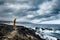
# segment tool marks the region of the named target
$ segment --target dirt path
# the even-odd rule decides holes
[[[17,34],[17,30],[14,30],[7,35],[4,37],[8,37],[7,38],[3,40],[13,39],[13,37]]]

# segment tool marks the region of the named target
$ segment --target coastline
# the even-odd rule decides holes
[[[17,30],[14,30],[13,26],[12,25],[0,24],[1,31],[0,32],[0,36],[1,34],[0,39],[3,40],[45,40],[39,37],[41,36],[35,34],[35,30],[31,29],[32,28],[27,28],[23,26],[16,26]],[[9,38],[9,36],[10,36],[10,37]],[[12,38],[11,39],[11,37],[12,37]]]

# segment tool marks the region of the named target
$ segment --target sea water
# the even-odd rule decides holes
[[[46,40],[58,40],[59,39],[60,40],[60,25],[59,24],[56,24],[56,25],[55,24],[50,24],[50,25],[49,24],[46,24],[46,25],[45,24],[38,27],[33,27],[34,30],[36,30],[36,34],[39,35],[42,39],[46,39]],[[38,28],[36,29],[36,28]],[[42,28],[44,28],[42,29]],[[43,30],[44,29],[44,30]]]
[[[25,26],[25,27],[34,29],[35,30],[37,31],[35,33],[41,37],[42,39],[51,40],[55,40],[59,39],[60,40],[60,24],[17,24],[20,25]],[[43,27],[44,30],[42,30]],[[37,30],[36,28],[37,26]]]

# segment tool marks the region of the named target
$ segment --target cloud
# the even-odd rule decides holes
[[[25,17],[30,18],[34,17],[34,15],[28,15]]]
[[[53,9],[57,8],[55,7],[57,6],[56,1],[56,0],[52,0],[54,1],[49,1],[45,2],[40,5],[39,4],[40,10],[39,10],[36,12],[40,15],[49,14],[53,12],[53,11],[57,11]]]
[[[38,23],[40,22],[40,23],[45,21],[49,21],[50,20],[60,19],[59,17],[57,18],[57,15],[59,15],[60,14],[59,12],[60,10],[57,7],[58,6],[58,3],[57,3],[58,1],[57,0],[49,1],[49,2],[48,1],[41,4],[39,7],[40,7],[40,10],[37,10],[37,14],[40,14],[32,18],[31,18],[32,21],[35,21],[35,20],[38,21]],[[40,20],[39,22],[38,20]],[[37,22],[36,22],[37,23]]]
[[[8,20],[10,21],[13,20],[14,17],[18,18],[17,19],[17,21],[22,21],[34,23],[39,24],[43,22],[48,21],[56,20],[57,18],[57,20],[60,19],[59,15],[60,17],[60,11],[59,13],[60,9],[59,7],[60,7],[59,3],[60,4],[59,2],[60,0],[5,0],[7,1],[3,0],[4,1],[1,0],[0,3],[0,20]],[[9,20],[9,19],[10,19],[11,20]]]
[[[27,13],[24,11],[30,8],[30,6],[28,5],[28,3],[27,4],[25,4],[27,2],[25,1],[25,3],[23,4],[18,3],[18,1],[15,0],[6,0],[6,1],[4,1],[4,5],[3,4],[0,7],[1,10],[0,11],[1,15],[0,15],[2,17],[5,18],[5,17],[10,17],[10,18],[14,16],[14,17],[17,17],[18,16],[19,17],[20,16],[21,17],[21,16],[24,16],[24,13]],[[21,2],[24,2],[24,1],[21,1]],[[24,6],[24,5],[26,5]],[[26,15],[26,14],[25,14]]]
[[[0,0],[0,5],[3,5],[4,4],[4,0]]]
[[[41,24],[60,24],[60,18],[59,20],[55,20],[49,21],[42,22]]]
[[[39,24],[40,20],[36,19],[35,19],[30,22]]]

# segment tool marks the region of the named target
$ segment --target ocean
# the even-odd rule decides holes
[[[37,31],[36,32],[37,34],[40,35],[41,38],[41,34],[44,35],[42,38],[44,39],[44,37],[45,37],[45,39],[48,38],[49,40],[51,40],[51,38],[52,38],[52,40],[55,40],[55,39],[60,39],[60,24],[26,24],[24,23],[24,24],[22,23],[22,24],[16,24],[16,25],[24,26],[28,28],[31,28]],[[37,30],[36,30],[37,27]],[[50,37],[52,37],[50,38]],[[45,36],[46,36],[46,37]]]
[[[38,25],[37,27],[37,24],[34,28],[34,26],[31,28],[38,31],[35,32],[39,35],[40,35],[40,38],[42,33],[42,35],[44,35],[42,38],[45,39],[48,38],[48,40],[55,40],[59,39],[60,40],[60,24],[40,24],[40,26]],[[38,29],[36,29],[36,28],[37,28]],[[45,37],[46,38],[44,38],[44,37]]]

